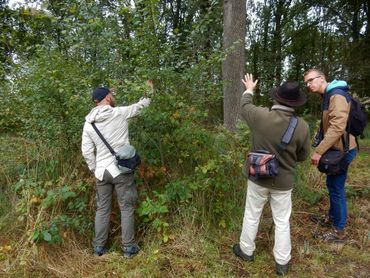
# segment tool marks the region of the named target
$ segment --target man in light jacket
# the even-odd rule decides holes
[[[246,202],[242,230],[239,243],[233,246],[234,254],[245,261],[250,262],[254,260],[255,240],[262,211],[265,204],[269,199],[275,228],[275,241],[273,251],[277,275],[284,275],[288,273],[291,256],[290,219],[292,207],[291,195],[294,184],[296,161],[303,161],[308,155],[310,151],[310,138],[308,124],[302,119],[298,117],[298,122],[291,140],[286,149],[278,154],[279,172],[276,177],[266,178],[257,178],[248,174]],[[285,82],[280,86],[271,90],[270,95],[275,102],[271,108],[257,106],[253,104],[253,96],[257,81],[253,81],[253,75],[248,73],[242,81],[246,89],[241,100],[241,116],[247,123],[252,133],[253,150],[265,150],[277,155],[282,136],[287,129],[290,119],[294,113],[294,108],[302,105],[307,101],[304,93],[300,90],[297,82],[289,81]]]
[[[329,95],[333,89],[339,89],[348,93],[348,86],[345,81],[335,80],[329,83],[326,80],[325,74],[321,71],[316,69],[310,69],[304,75],[304,81],[309,91],[320,94],[323,98],[322,116],[323,130],[323,137],[316,147],[311,157],[311,164],[317,166],[321,157],[326,151],[332,147],[343,151],[343,146],[342,137],[347,138],[346,128],[350,107],[350,102],[344,95],[338,94]],[[324,241],[331,242],[339,242],[346,239],[345,228],[347,217],[346,195],[345,188],[345,184],[348,169],[345,173],[337,175],[327,175],[326,182],[329,194],[330,205],[328,213],[322,216],[313,215],[310,219],[322,226],[330,227],[334,228],[331,231],[322,233],[321,237]],[[357,154],[357,148],[355,137],[349,134],[349,151],[346,155],[345,159],[348,166]],[[331,99],[327,100],[328,96]]]
[[[92,94],[92,100],[96,103],[96,107],[92,109],[86,117],[86,121],[84,125],[82,137],[82,153],[90,170],[95,173],[96,181],[96,195],[97,205],[95,219],[95,232],[93,240],[93,252],[94,256],[102,256],[106,251],[106,242],[108,237],[110,217],[112,201],[113,189],[116,191],[118,203],[120,208],[121,214],[122,245],[124,257],[130,258],[136,255],[140,250],[134,238],[134,209],[137,199],[137,191],[133,172],[122,174],[117,166],[115,158],[90,124],[94,123],[103,136],[115,151],[120,147],[129,143],[128,120],[133,117],[137,116],[142,108],[149,106],[150,102],[150,98],[143,98],[138,102],[129,106],[115,107],[115,99],[112,92],[109,88],[101,87],[95,89]],[[152,87],[152,82],[147,83]]]

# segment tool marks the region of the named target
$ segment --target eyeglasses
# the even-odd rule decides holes
[[[320,75],[309,79],[305,82],[305,84],[307,87],[311,85],[314,79],[321,77]]]

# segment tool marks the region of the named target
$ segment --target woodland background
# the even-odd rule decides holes
[[[266,207],[258,236],[256,261],[252,266],[238,261],[231,252],[231,246],[239,238],[244,208],[245,181],[241,173],[245,155],[250,148],[249,128],[238,120],[238,106],[242,91],[241,76],[248,71],[260,80],[255,98],[257,104],[267,106],[271,104],[267,91],[285,80],[296,80],[303,86],[303,72],[312,67],[322,69],[330,79],[344,79],[350,84],[351,92],[365,103],[369,103],[370,75],[370,1],[322,1],[266,0],[262,1],[224,0],[66,0],[24,1],[20,5],[0,0],[0,97],[0,274],[17,277],[171,277],[270,277],[275,272],[272,254],[273,236],[271,212]],[[119,211],[115,206],[113,211],[108,255],[98,259],[91,257],[94,208],[94,177],[87,169],[80,152],[81,134],[85,116],[93,106],[90,93],[97,86],[115,87],[117,103],[125,105],[136,102],[146,91],[145,82],[148,78],[155,82],[151,106],[130,123],[130,140],[142,156],[143,162],[136,174],[140,198],[137,213],[137,237],[144,251],[131,261],[124,260],[120,253]],[[328,205],[324,177],[306,161],[297,170],[292,221],[293,250],[292,277],[365,277],[369,272],[369,234],[370,134],[369,127],[360,141],[360,153],[351,167],[347,185],[350,239],[346,245],[327,246],[313,239],[311,233],[317,228],[307,220],[310,213],[324,213]],[[308,103],[296,112],[308,121],[313,135],[320,116],[320,96],[308,94]]]

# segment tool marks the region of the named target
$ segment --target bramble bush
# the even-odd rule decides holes
[[[10,113],[4,114],[2,129],[8,132],[7,140],[15,146],[4,149],[4,159],[10,164],[6,168],[7,180],[2,182],[8,183],[15,192],[17,203],[13,205],[18,215],[18,224],[23,225],[26,238],[25,242],[34,242],[45,241],[50,243],[62,241],[65,234],[72,230],[82,234],[91,232],[92,216],[90,212],[90,179],[85,178],[81,155],[79,149],[81,133],[85,115],[88,111],[90,102],[89,93],[90,81],[80,77],[85,75],[85,68],[74,61],[67,59],[56,51],[47,51],[40,49],[34,58],[18,66],[13,76],[12,85],[7,92],[11,97],[8,101],[15,99],[14,103],[9,103]],[[24,142],[17,139],[24,137]],[[16,147],[12,141],[19,143]]]
[[[244,126],[235,134],[230,133],[221,126],[210,128],[205,125],[209,120],[207,111],[193,104],[189,106],[185,97],[171,94],[155,96],[151,106],[132,125],[132,133],[134,142],[140,153],[144,153],[140,174],[141,178],[141,193],[144,198],[138,210],[139,216],[144,217],[144,222],[151,222],[163,237],[164,242],[168,239],[168,221],[171,221],[171,217],[181,216],[187,210],[192,212],[193,216],[199,223],[207,225],[214,224],[224,227],[229,226],[227,219],[242,207],[241,203],[244,199],[244,181],[241,175],[241,169],[245,153],[248,148],[248,129]]]
[[[25,223],[26,231],[29,235],[28,242],[37,242],[41,240],[45,241],[49,243],[62,242],[66,231],[72,229],[80,233],[90,233],[91,227],[91,216],[88,212],[88,199],[87,190],[91,186],[83,182],[76,183],[72,186],[67,184],[62,180],[39,182],[34,181],[32,178],[22,178],[12,187],[19,197],[19,202],[17,203],[16,210],[19,216],[18,221]]]

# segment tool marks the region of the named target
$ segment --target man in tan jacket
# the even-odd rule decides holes
[[[348,86],[345,81],[335,80],[329,83],[326,80],[325,74],[321,71],[316,69],[310,69],[304,75],[304,81],[309,91],[320,94],[323,98],[322,131],[322,139],[317,145],[311,157],[311,164],[317,166],[321,157],[329,148],[333,148],[343,150],[343,143],[342,138],[347,138],[346,127],[350,109],[349,97],[347,96],[348,92]],[[344,241],[345,237],[344,229],[346,224],[347,214],[345,186],[347,171],[339,175],[327,175],[326,182],[329,194],[330,202],[330,207],[328,213],[323,216],[312,216],[311,219],[315,222],[323,226],[333,227],[332,231],[321,234],[323,241],[334,242]],[[349,151],[345,158],[347,164],[349,165],[356,155],[357,150],[355,138],[349,133]],[[343,94],[332,93],[334,89],[343,92]]]

